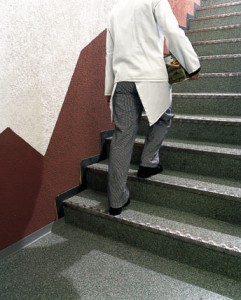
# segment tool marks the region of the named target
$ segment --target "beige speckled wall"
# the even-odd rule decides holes
[[[79,163],[82,159],[99,154],[100,148],[100,132],[114,127],[110,122],[110,112],[103,95],[104,85],[105,41],[105,28],[108,13],[116,0],[10,0],[6,1],[0,0],[0,61],[0,172],[1,185],[0,190],[0,250],[25,237],[40,228],[50,223],[56,219],[55,197],[65,191],[79,185],[80,171]],[[180,2],[185,1],[188,13],[192,15],[195,0],[173,1],[169,0],[182,26],[186,19],[185,9],[180,10]]]
[[[40,153],[44,156],[55,125],[76,64],[81,50],[97,36],[105,27],[107,14],[115,0],[67,0],[21,0],[10,0],[8,1],[0,1],[0,10],[1,28],[0,43],[2,50],[0,55],[1,65],[0,71],[1,91],[0,111],[2,116],[0,120],[0,132],[9,127]]]

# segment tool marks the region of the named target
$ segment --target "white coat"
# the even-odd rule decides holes
[[[109,17],[107,29],[106,48],[105,92],[105,95],[111,95],[113,96],[116,84],[121,81],[164,83],[167,87],[168,77],[164,60],[163,47],[164,49],[164,36],[165,36],[168,48],[190,75],[200,68],[199,60],[189,40],[185,35],[184,31],[180,29],[176,18],[173,13],[168,0],[120,0],[113,9]],[[151,98],[146,99],[145,95],[141,99],[150,116],[153,112],[156,116],[158,108],[163,114],[162,96],[158,96],[160,100],[156,99],[154,106]]]

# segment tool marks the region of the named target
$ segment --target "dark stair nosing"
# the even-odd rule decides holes
[[[105,208],[101,207],[99,202],[96,207],[92,204],[88,205],[86,200],[84,204],[81,204],[81,197],[75,196],[67,200],[64,201],[64,205],[70,208],[81,211],[85,213],[90,214],[117,222],[136,227],[140,229],[167,236],[171,238],[180,240],[203,247],[224,253],[241,258],[241,238],[203,228],[194,226],[186,223],[182,223],[175,221],[159,217],[154,217],[151,215],[134,211],[129,208],[120,215],[118,216],[112,216],[107,213]],[[183,228],[179,230],[181,223]],[[217,221],[221,224],[226,222]]]
[[[162,174],[160,175],[156,175],[146,179],[139,179],[136,175],[136,170],[131,166],[129,170],[128,176],[128,180],[135,181],[140,181],[146,184],[152,184],[179,189],[183,189],[194,192],[194,193],[218,196],[223,198],[232,200],[241,203],[241,187],[237,187],[203,181],[179,176],[179,177],[171,175],[166,175]],[[99,173],[107,175],[108,167],[106,163],[99,163],[89,166],[88,169],[90,172]]]

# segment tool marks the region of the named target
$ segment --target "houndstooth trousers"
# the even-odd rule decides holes
[[[113,99],[113,120],[115,124],[115,128],[110,148],[108,180],[108,194],[109,206],[116,208],[122,207],[127,201],[129,197],[129,191],[126,184],[133,148],[139,125],[143,109],[143,107],[134,82],[119,82],[116,87]],[[159,151],[164,138],[166,135],[170,126],[173,115],[170,108],[169,108],[154,125],[150,126],[148,130],[143,151],[142,153],[140,165],[146,167],[156,167],[159,162]]]

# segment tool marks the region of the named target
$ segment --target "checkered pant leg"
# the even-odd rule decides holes
[[[171,113],[171,109],[169,108],[160,118],[155,124],[149,127],[147,135],[145,141],[145,143],[141,158],[141,164],[139,165],[146,167],[155,167],[158,165],[159,161],[159,152],[163,141],[171,125],[171,119],[175,116]]]
[[[127,201],[129,197],[129,191],[126,184],[135,138],[137,133],[143,107],[142,105],[134,82],[119,82],[117,85],[113,99],[113,118],[115,125],[115,129],[110,148],[109,163],[108,186],[108,193],[109,205],[114,208],[118,208],[124,205]]]

